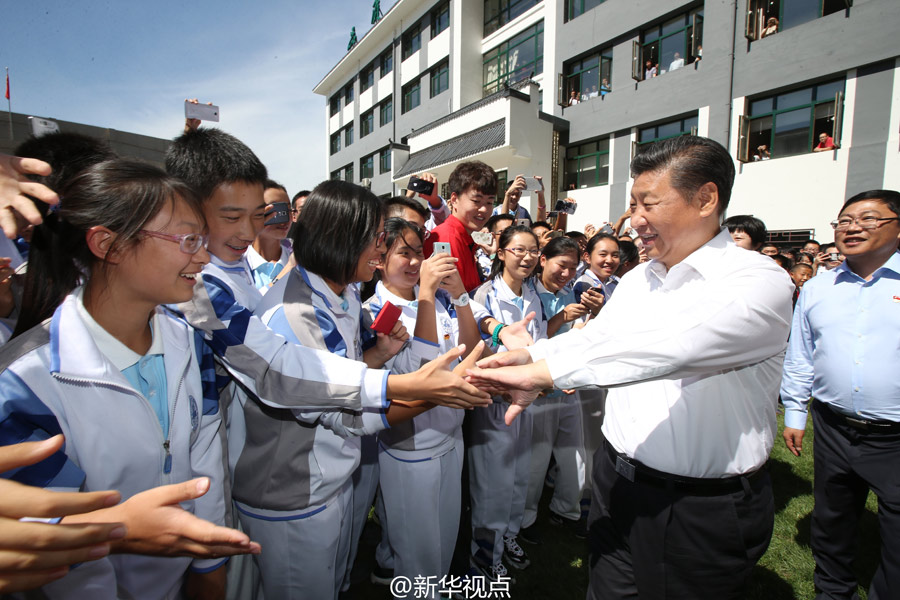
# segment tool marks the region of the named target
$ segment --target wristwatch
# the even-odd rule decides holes
[[[469,295],[464,291],[459,297],[455,299],[451,297],[451,303],[455,306],[467,306],[470,301]]]

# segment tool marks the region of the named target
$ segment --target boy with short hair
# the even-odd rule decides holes
[[[422,247],[427,258],[432,255],[435,242],[449,242],[451,249],[451,254],[458,259],[457,266],[466,290],[470,292],[481,284],[475,253],[476,245],[470,234],[482,230],[491,214],[497,192],[497,175],[490,166],[480,161],[467,161],[459,164],[451,174],[448,183],[451,193],[451,215],[440,225],[434,228]]]

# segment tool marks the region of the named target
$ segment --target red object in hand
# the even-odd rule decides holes
[[[401,309],[394,305],[387,300],[384,305],[376,317],[371,327],[375,331],[386,335],[390,334],[395,324],[399,319],[401,315]]]

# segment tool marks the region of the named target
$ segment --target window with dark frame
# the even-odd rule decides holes
[[[360,116],[360,140],[374,131],[374,107]]]
[[[406,113],[420,105],[421,101],[421,77],[418,77],[402,88],[402,113]]]
[[[360,159],[360,179],[371,179],[374,175],[374,154],[370,154]]]
[[[379,107],[379,120],[380,126],[384,126],[391,122],[393,117],[393,102],[392,97],[389,97],[381,103]]]
[[[658,76],[681,68],[696,61],[702,53],[702,38],[703,8],[699,7],[662,23],[642,30],[639,45],[635,44],[635,52],[639,52],[639,56],[634,56],[633,61],[640,63],[633,66],[633,78],[641,80],[649,77],[647,65],[648,60]]]
[[[483,36],[488,36],[541,2],[543,0],[484,0],[484,25]]]
[[[446,0],[431,11],[430,22],[430,39],[434,38],[449,27],[449,22],[450,18],[449,11],[449,0]]]
[[[748,4],[745,25],[745,37],[751,40],[757,40],[763,37],[763,32],[767,29],[769,18],[777,19],[777,33],[792,28],[831,14],[847,10],[853,5],[852,0],[748,0]]]
[[[336,114],[340,111],[341,103],[341,94],[339,93],[332,96],[329,101],[330,109],[330,116],[334,116]]]
[[[389,147],[382,149],[379,153],[379,158],[380,174],[389,173],[391,170],[391,151]]]
[[[344,181],[354,183],[354,168],[352,163],[344,167]]]
[[[372,87],[374,83],[374,64],[370,64],[363,69],[360,73],[359,79],[360,83],[360,91],[362,92]]]
[[[579,103],[600,96],[604,96],[612,90],[610,83],[612,70],[612,48],[607,48],[579,60],[564,64],[565,84],[560,92],[565,95],[559,99],[561,103],[571,98],[571,92],[575,90]]]
[[[349,105],[353,102],[354,98],[354,90],[353,81],[352,81],[346,85],[344,89],[344,101],[345,107]]]
[[[442,61],[430,70],[430,98],[433,98],[448,89],[449,85],[449,58]]]
[[[339,170],[332,171],[330,174],[330,179],[333,180],[341,180],[342,176],[342,169],[337,169]]]
[[[344,146],[348,147],[353,144],[354,128],[352,122],[344,128]]]
[[[484,54],[483,59],[483,97],[498,91],[505,83],[510,85],[543,72],[543,20],[525,30]]]
[[[566,151],[566,157],[564,181],[566,190],[579,189],[609,184],[609,138],[602,139],[583,143],[568,147]]]
[[[818,136],[823,133],[832,139],[835,147],[840,147],[841,127],[845,81],[841,79],[786,91],[775,95],[748,100],[747,116],[741,116],[738,160],[746,162],[791,156],[809,153],[819,143]],[[759,148],[764,145],[766,149],[765,153]]]
[[[565,20],[568,21],[577,17],[595,8],[604,2],[606,0],[568,0],[566,6],[566,13]]]
[[[698,123],[698,116],[692,116],[638,129],[638,136],[634,152],[635,154],[645,150],[657,142],[676,137],[687,135],[697,135]]]
[[[383,77],[392,72],[393,68],[393,45],[379,57],[380,72],[380,76]]]
[[[403,34],[401,44],[401,52],[402,60],[405,60],[421,49],[421,23],[416,23]]]
[[[330,154],[334,154],[340,151],[341,147],[341,131],[335,133],[330,136]]]

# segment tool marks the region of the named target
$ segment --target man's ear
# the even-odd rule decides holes
[[[702,217],[708,217],[712,215],[718,215],[719,211],[719,196],[717,186],[711,182],[707,182],[700,187],[694,196],[695,200],[699,203],[699,209]]]
[[[119,252],[115,249],[111,252],[114,243],[117,238],[117,234],[106,227],[102,226],[94,226],[89,229],[86,234],[86,240],[89,248],[92,254],[101,260],[114,264],[118,262],[120,257]]]

